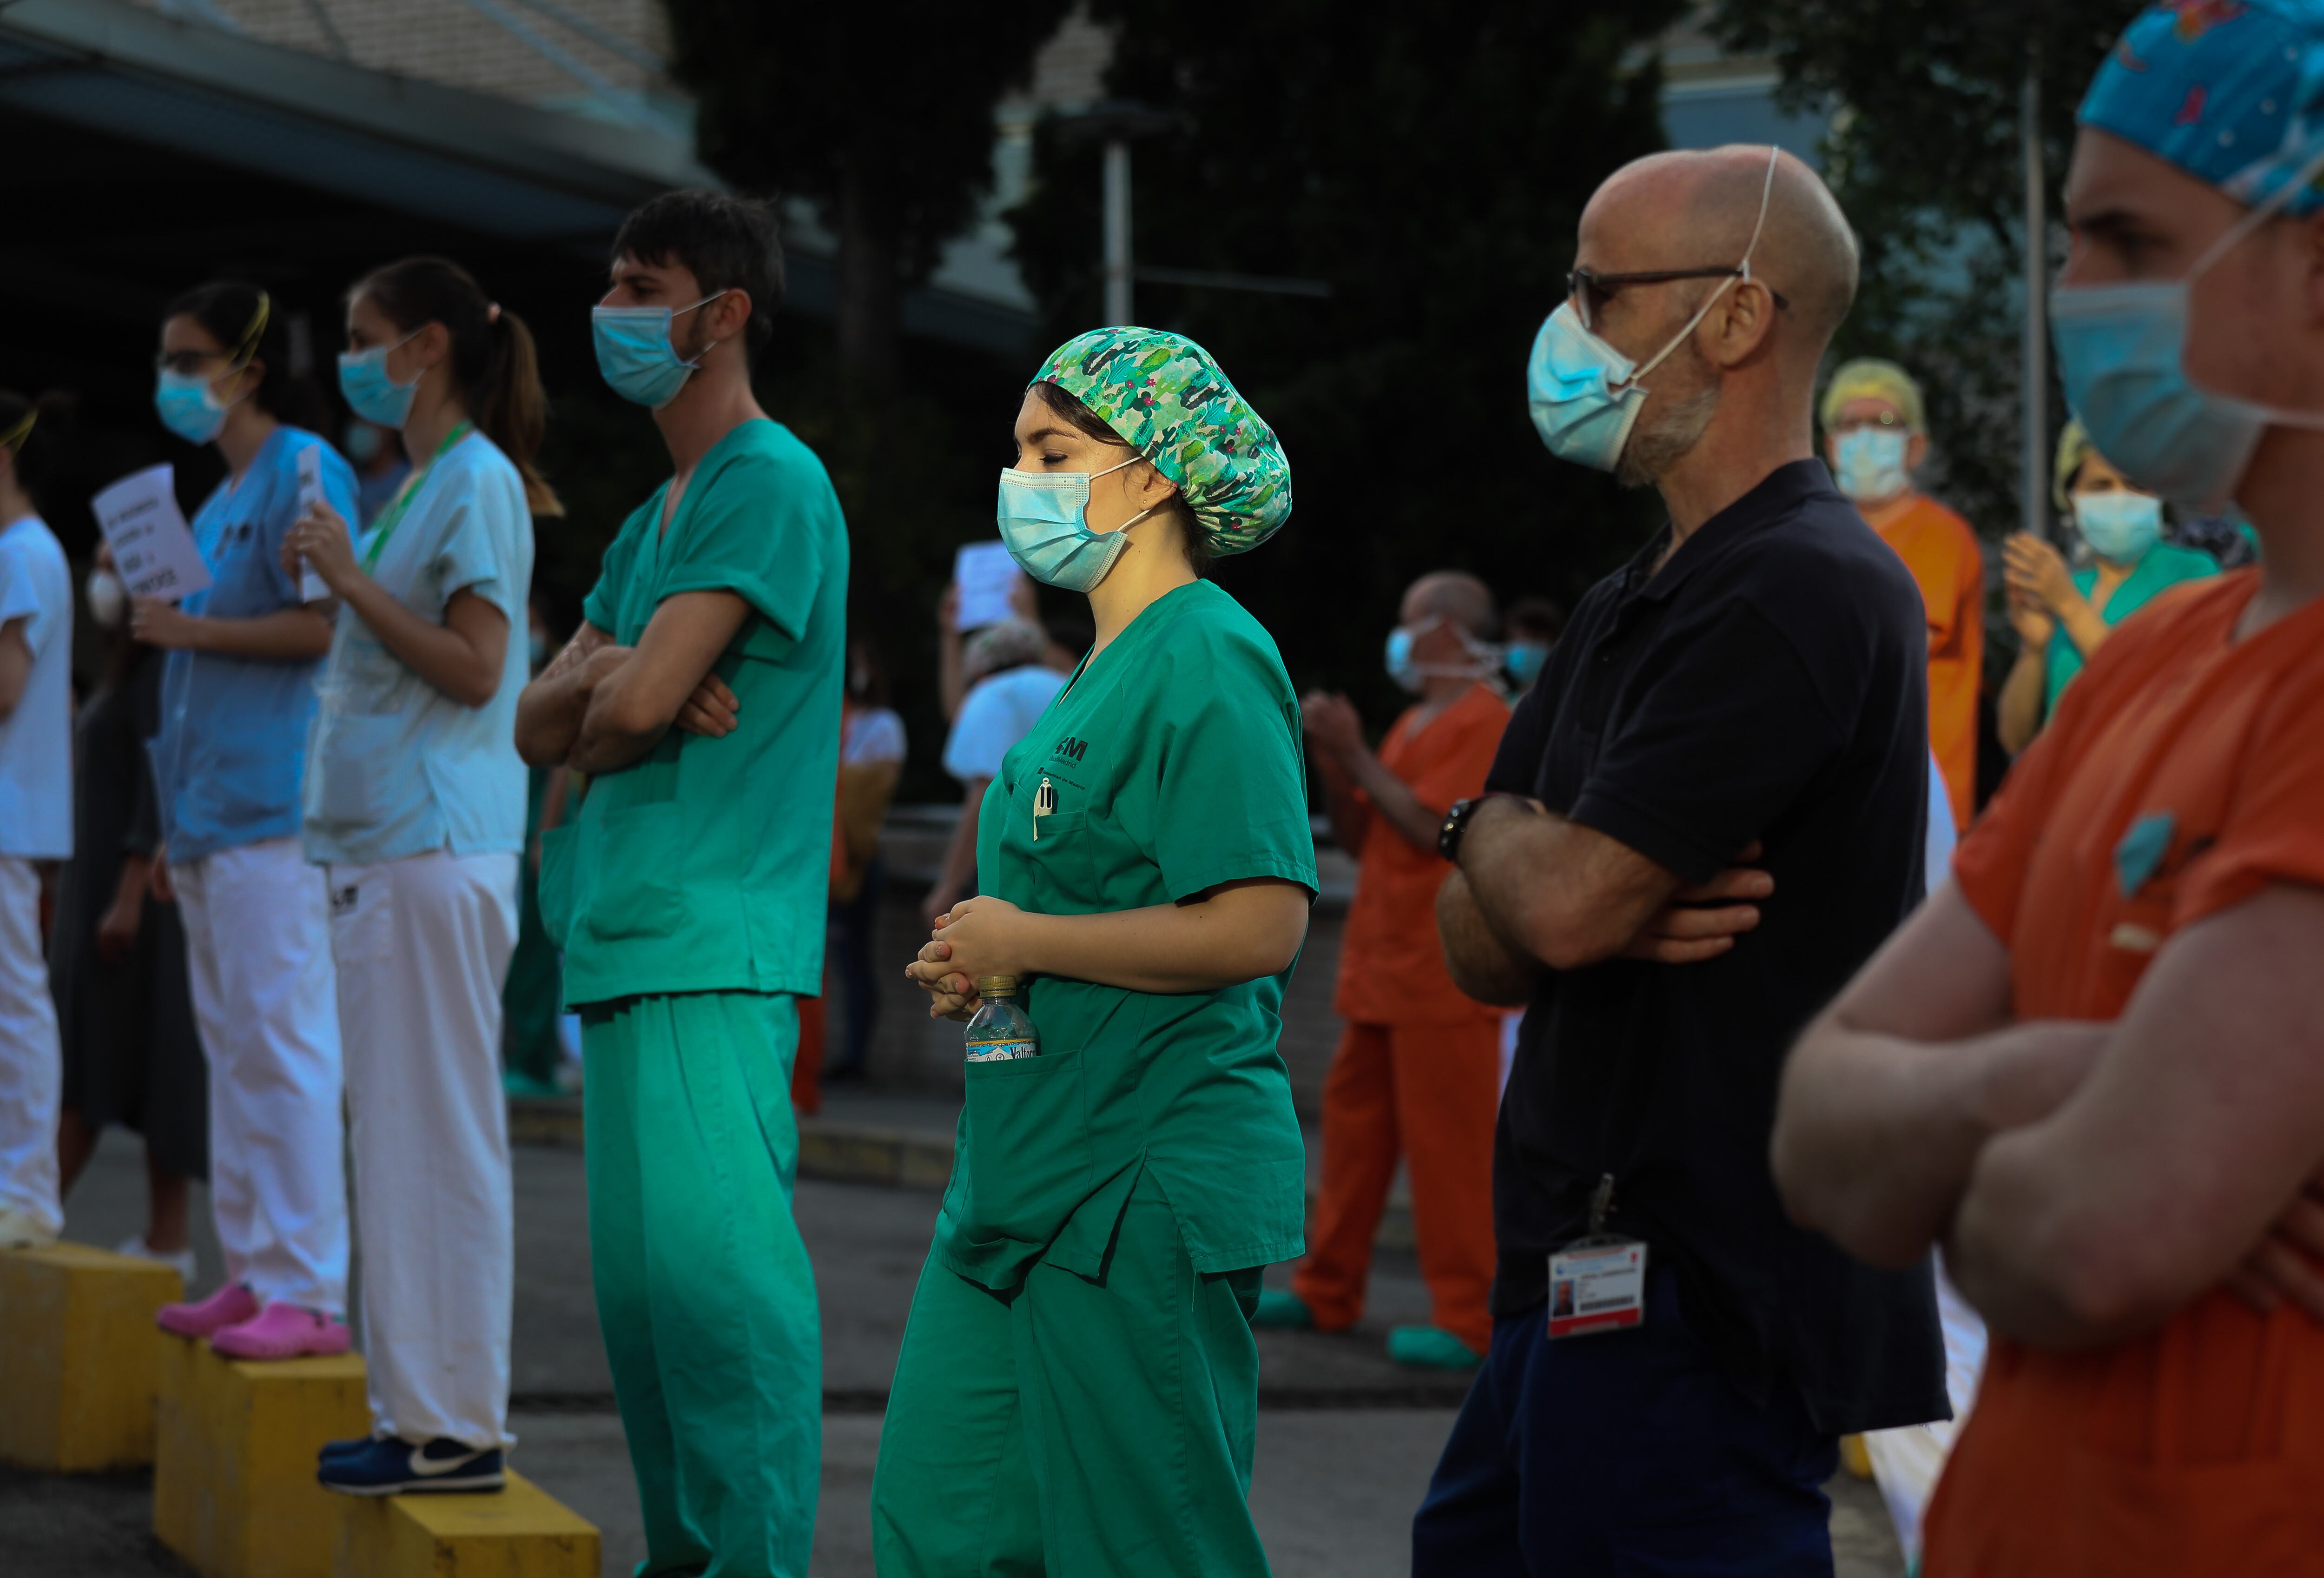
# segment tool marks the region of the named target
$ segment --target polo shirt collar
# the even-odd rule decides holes
[[[1666,522],[1626,569],[1626,595],[1666,602],[1700,568],[1722,553],[1729,545],[1792,513],[1804,499],[1817,493],[1836,492],[1822,461],[1812,457],[1779,466],[1750,490],[1702,524],[1656,573],[1653,568],[1673,528]]]

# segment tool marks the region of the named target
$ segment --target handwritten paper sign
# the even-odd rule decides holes
[[[302,517],[325,498],[321,476],[322,447],[313,443],[302,449],[298,456],[299,508]],[[302,557],[300,562],[300,595],[303,602],[311,603],[327,600],[332,595],[328,586]]]
[[[1016,616],[1010,599],[1021,575],[1005,545],[997,540],[964,545],[956,551],[954,580],[961,593],[956,625],[965,632],[1008,621]]]
[[[172,466],[162,464],[126,476],[94,495],[90,504],[114,556],[118,573],[132,597],[157,597],[172,602],[208,588],[213,582],[174,495]]]

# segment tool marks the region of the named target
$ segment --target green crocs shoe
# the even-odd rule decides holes
[[[1451,1333],[1430,1325],[1405,1325],[1392,1328],[1388,1342],[1388,1354],[1393,1363],[1408,1368],[1454,1372],[1473,1370],[1480,1365],[1484,1357]]]
[[[512,1069],[504,1069],[503,1075],[503,1094],[510,1099],[549,1099],[559,1097],[565,1094],[555,1084],[541,1081],[530,1075]]]
[[[1296,1294],[1288,1290],[1269,1288],[1262,1290],[1251,1320],[1255,1328],[1291,1330],[1313,1330],[1315,1324],[1313,1310]]]

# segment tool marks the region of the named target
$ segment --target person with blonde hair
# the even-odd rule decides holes
[[[1919,383],[1894,362],[1868,357],[1848,361],[1836,370],[1819,404],[1827,457],[1837,482],[1871,527],[1902,558],[1921,592],[1927,616],[1930,742],[1943,777],[1956,830],[1967,827],[1975,809],[1978,724],[1984,646],[1984,565],[1977,535],[1963,517],[1916,489],[1914,479],[1929,453],[1924,401]]]

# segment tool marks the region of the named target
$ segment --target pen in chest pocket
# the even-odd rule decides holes
[[[1056,807],[1056,793],[1050,780],[1045,775],[1038,786],[1032,806],[1032,840],[1038,843],[1039,836],[1039,821],[1042,817],[1055,813]]]

